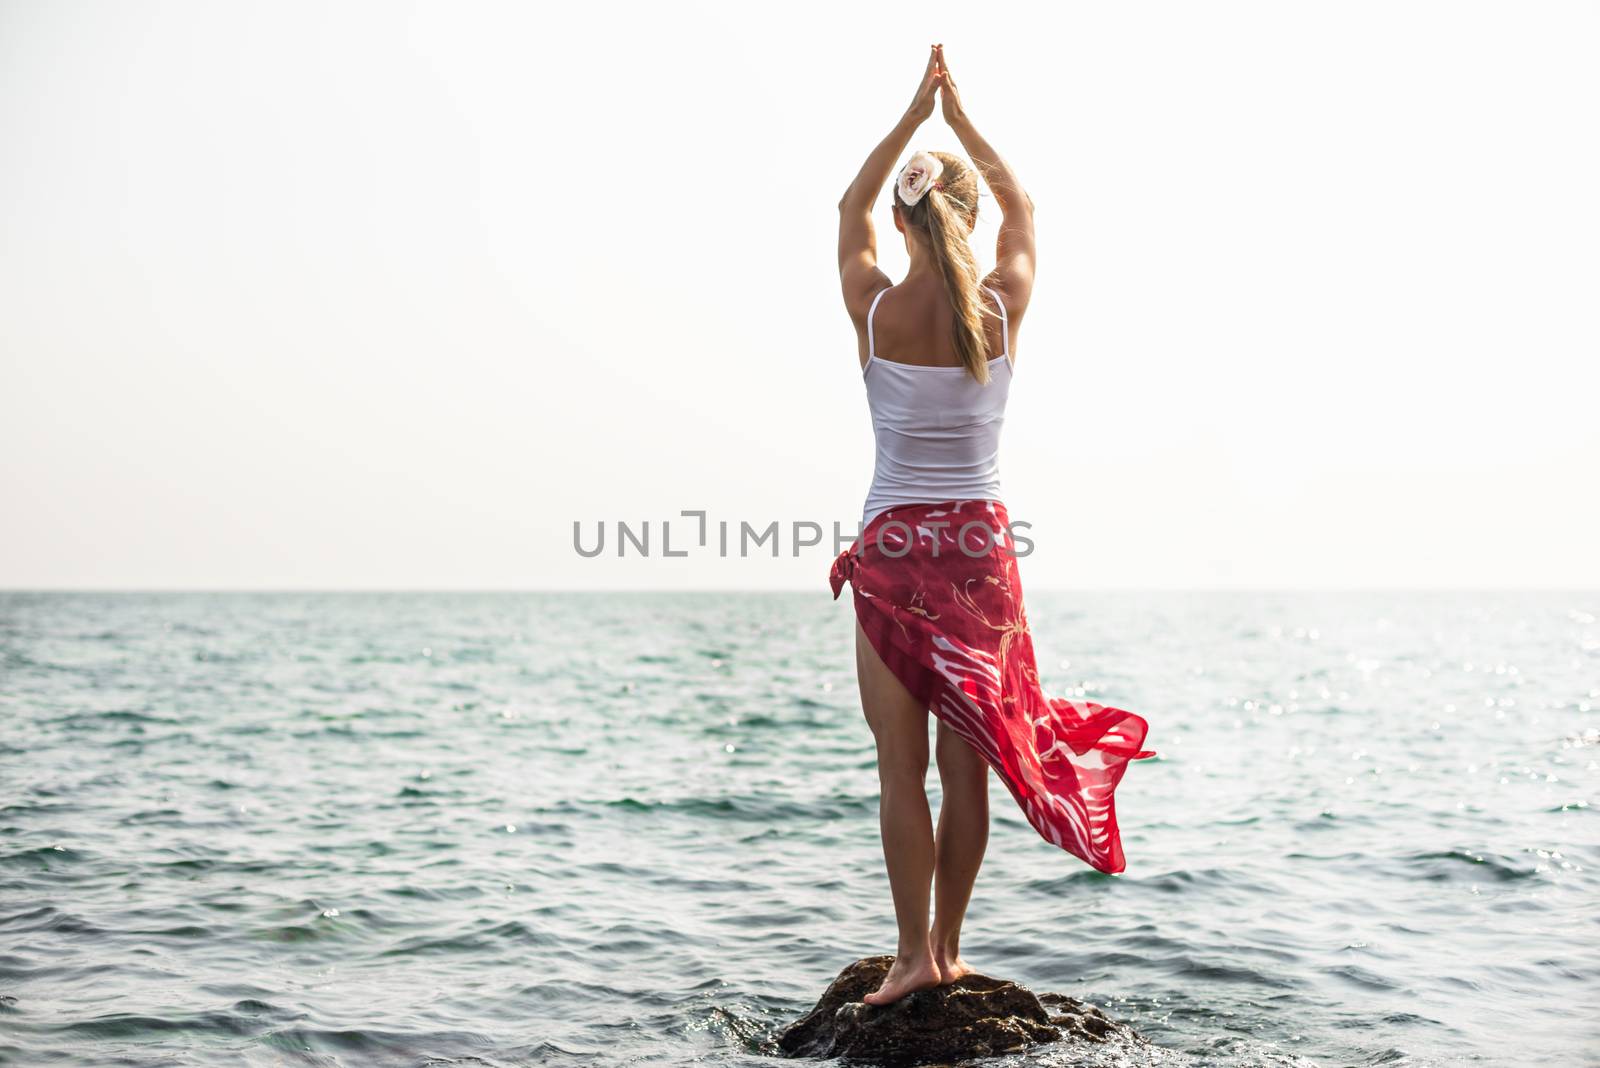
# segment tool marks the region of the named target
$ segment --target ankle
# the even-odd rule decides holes
[[[934,959],[936,947],[925,940],[912,946],[901,945],[896,951],[896,960],[908,963],[920,963]]]

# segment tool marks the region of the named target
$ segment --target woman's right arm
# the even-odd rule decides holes
[[[1000,207],[1002,218],[997,241],[996,267],[989,277],[1007,299],[1007,308],[1015,333],[1015,321],[1021,317],[1031,297],[1035,268],[1034,206],[1011,167],[977,130],[965,112],[943,55],[942,46],[938,49],[940,69],[940,96],[944,117],[961,142]]]

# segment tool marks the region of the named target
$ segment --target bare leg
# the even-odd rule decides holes
[[[930,939],[942,983],[950,983],[974,970],[959,956],[960,930],[986,847],[989,829],[988,786],[988,765],[964,739],[940,721],[937,730],[936,754],[943,794],[938,821],[934,883],[935,917]]]
[[[927,713],[882,662],[858,623],[856,629],[857,671],[864,712],[875,738],[880,785],[880,831],[899,933],[896,959],[879,988],[862,999],[875,1006],[893,1002],[911,992],[936,986],[941,980],[929,939],[930,886],[934,864],[934,842],[925,786],[928,758]]]

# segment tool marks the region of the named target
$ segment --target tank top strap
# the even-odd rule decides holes
[[[1008,366],[1010,365],[1009,350],[1009,328],[1007,312],[1004,302],[999,293],[991,287],[984,287],[994,298],[999,308],[1002,324],[1003,355],[1005,356]]]
[[[878,303],[891,286],[880,290],[873,300],[866,319],[866,328],[869,344],[869,361],[875,357],[875,343],[872,326],[874,313]]]

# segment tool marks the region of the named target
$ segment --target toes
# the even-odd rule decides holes
[[[863,996],[863,1002],[877,1006],[891,1003],[903,996],[903,992],[884,986]]]

